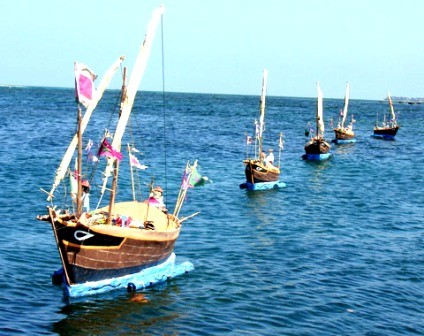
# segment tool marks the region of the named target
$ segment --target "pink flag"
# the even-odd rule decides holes
[[[86,66],[82,63],[74,62],[75,82],[75,88],[76,98],[77,102],[81,103],[84,107],[88,107],[93,97],[94,89],[95,91],[93,82],[98,76]]]
[[[142,165],[141,165],[136,156],[135,156],[130,153],[129,154],[130,158],[130,162],[131,166],[141,169],[146,169],[147,167],[148,166]]]
[[[99,148],[97,156],[100,157],[102,156],[110,158],[114,158],[118,160],[119,161],[121,161],[123,156],[120,152],[114,149],[113,148],[109,143],[106,138],[104,138]]]

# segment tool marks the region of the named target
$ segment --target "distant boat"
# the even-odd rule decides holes
[[[184,221],[194,215],[183,218],[178,216],[185,199],[191,175],[191,165],[187,163],[174,210],[169,213],[163,202],[163,189],[151,182],[149,199],[142,200],[138,191],[138,201],[136,198],[133,168],[146,169],[133,154],[138,152],[133,145],[128,145],[128,162],[131,173],[132,188],[118,188],[118,177],[122,174],[124,163],[121,152],[121,142],[131,114],[133,104],[147,61],[153,39],[154,32],[162,17],[163,8],[159,7],[154,12],[127,86],[125,84],[127,68],[123,69],[123,82],[119,112],[119,117],[114,134],[106,132],[96,153],[96,162],[105,167],[105,171],[96,175],[88,170],[92,165],[82,165],[82,153],[83,131],[88,122],[87,114],[92,111],[100,98],[101,93],[92,90],[94,77],[88,68],[75,65],[75,75],[77,87],[78,121],[77,131],[59,167],[54,184],[48,196],[48,214],[39,216],[38,219],[50,222],[62,263],[62,271],[55,274],[53,280],[60,279],[63,283],[66,295],[72,297],[101,293],[120,287],[138,289],[155,284],[173,276],[182,274],[193,268],[191,263],[175,264],[174,247],[178,238]],[[90,209],[88,200],[90,187],[98,191],[99,199],[95,209]],[[70,173],[68,168],[77,146],[78,150],[76,156],[77,168]],[[108,72],[109,79],[120,65],[121,59]],[[102,183],[90,183],[93,176],[102,176]],[[70,191],[64,180],[67,171],[71,182]],[[125,197],[125,201],[117,201],[118,190]],[[54,196],[55,189],[61,185],[63,192]],[[82,106],[86,107],[85,115],[81,122]],[[63,203],[60,199],[60,194],[64,195]],[[105,195],[105,202],[101,202]],[[108,183],[110,176],[112,181]],[[110,144],[108,138],[112,139]]]
[[[344,143],[356,142],[355,135],[353,128],[353,124],[355,121],[353,117],[351,121],[347,127],[345,127],[345,124],[348,111],[348,107],[350,95],[350,86],[348,81],[346,86],[346,90],[344,102],[344,107],[340,114],[338,124],[336,128],[334,128],[335,136],[334,142],[339,144]]]
[[[387,98],[389,105],[391,115],[391,119],[390,121],[386,121],[386,115],[384,115],[383,123],[380,126],[378,122],[378,116],[377,119],[376,124],[374,128],[373,135],[373,137],[385,139],[390,140],[394,140],[397,133],[400,127],[397,123],[396,115],[394,109],[392,100],[390,96],[390,93],[387,93]]]
[[[240,188],[250,190],[261,190],[285,187],[285,183],[280,181],[280,164],[277,166],[274,165],[274,156],[272,152],[268,157],[263,149],[263,135],[265,128],[265,106],[268,72],[265,68],[263,74],[261,98],[260,99],[260,111],[259,122],[255,121],[256,130],[255,128],[256,135],[255,142],[255,157],[244,160],[245,170],[246,182],[240,185]],[[282,133],[280,133],[280,138],[279,142],[280,154],[281,156],[282,142]],[[257,143],[260,150],[256,151],[256,143]]]
[[[316,120],[316,129],[315,136],[312,136],[310,140],[304,145],[305,153],[302,157],[304,160],[313,161],[320,161],[328,159],[333,155],[330,152],[331,145],[325,140],[324,135],[325,130],[324,126],[323,113],[323,95],[319,84],[317,81],[317,91],[318,95],[317,99]]]
[[[393,103],[408,104],[412,105],[416,104],[420,104],[424,103],[424,98],[412,97],[406,97],[392,96],[391,98]],[[386,100],[387,100],[387,98],[383,99]]]

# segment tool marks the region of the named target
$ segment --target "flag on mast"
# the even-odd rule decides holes
[[[140,164],[140,163],[137,158],[137,157],[130,153],[129,154],[130,158],[130,162],[131,166],[138,168],[143,170],[149,168],[145,165]]]
[[[101,144],[97,154],[98,157],[105,157],[117,159],[119,161],[121,161],[123,156],[122,153],[121,153],[113,148],[111,144],[110,145],[106,138],[104,138]]]
[[[76,101],[82,105],[87,108],[91,102],[93,98],[95,92],[94,83],[93,83],[97,76],[92,70],[88,68],[85,64],[76,62],[74,63],[75,81],[75,87]]]

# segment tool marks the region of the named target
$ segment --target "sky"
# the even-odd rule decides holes
[[[110,65],[121,55],[125,55],[125,66],[131,71],[153,10],[162,4],[166,9],[163,18],[163,31],[158,29],[146,70],[139,90],[183,92],[260,95],[263,68],[268,69],[268,95],[295,97],[316,97],[316,82],[319,81],[325,98],[343,98],[346,82],[350,82],[352,99],[384,99],[388,90],[392,96],[424,97],[424,0],[357,0],[353,1],[333,0],[164,0],[160,1],[146,0],[78,0],[68,1],[46,0],[0,0],[0,22],[1,40],[0,85],[74,87],[73,61],[85,63],[101,77]],[[114,79],[110,88],[120,88],[119,78]]]

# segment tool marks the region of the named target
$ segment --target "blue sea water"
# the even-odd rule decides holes
[[[196,270],[162,285],[142,291],[145,300],[135,301],[130,294],[118,291],[76,300],[64,300],[61,288],[51,284],[51,274],[61,265],[49,223],[36,221],[37,214],[45,214],[46,196],[39,188],[49,190],[56,169],[75,129],[75,106],[72,89],[1,87],[0,91],[1,133],[0,160],[0,275],[0,334],[45,335],[383,335],[424,335],[424,212],[423,173],[424,105],[395,105],[401,127],[394,142],[370,138],[377,112],[381,117],[387,109],[386,102],[350,100],[350,113],[355,115],[357,143],[332,146],[333,159],[323,163],[302,161],[305,124],[314,120],[315,99],[302,98],[268,97],[267,102],[265,145],[277,152],[278,134],[283,131],[285,142],[281,160],[284,189],[253,192],[238,189],[244,180],[245,136],[252,133],[254,119],[258,117],[259,100],[257,96],[171,93],[165,95],[165,106],[162,93],[140,92],[134,110],[141,116],[139,128],[143,134],[143,162],[154,167],[166,162],[166,169],[157,169],[154,178],[168,189],[167,204],[172,208],[175,186],[180,180],[186,161],[198,159],[201,172],[214,182],[191,190],[181,214],[201,213],[185,223],[175,249],[178,259],[192,261]],[[100,136],[119,93],[109,90],[96,110],[90,135]],[[336,120],[343,100],[323,98],[327,140],[333,139],[329,119]],[[166,146],[166,158],[160,153]]]

